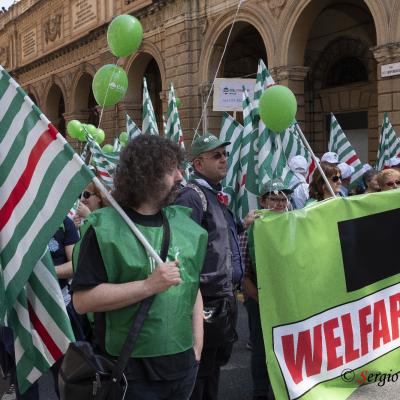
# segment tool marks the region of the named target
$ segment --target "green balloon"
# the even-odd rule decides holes
[[[294,122],[297,109],[297,102],[295,96],[291,90],[284,86],[279,85],[275,85],[266,89],[262,95],[259,102],[259,113],[262,120],[267,128],[276,133],[284,131]]]
[[[96,132],[94,136],[95,141],[99,144],[99,145],[103,143],[105,139],[105,133],[103,129],[97,128],[96,127]]]
[[[178,97],[176,97],[176,104],[177,108],[180,108],[181,104],[181,99]]]
[[[113,151],[113,146],[111,144],[107,144],[102,147],[102,151],[105,153],[112,153]]]
[[[78,140],[84,142],[88,141],[87,140],[86,134],[84,129],[83,128],[77,137]]]
[[[80,121],[76,120],[72,120],[68,122],[67,127],[67,131],[70,137],[73,138],[78,138],[79,135],[82,130],[82,124]]]
[[[86,127],[87,132],[94,138],[95,138],[97,129],[93,124],[87,124]]]
[[[121,67],[111,64],[107,64],[100,68],[95,75],[92,84],[93,93],[97,103],[103,107],[111,107],[124,98],[128,85],[128,78],[125,71]]]
[[[119,136],[119,140],[121,144],[126,145],[126,142],[127,144],[129,138],[127,132],[121,132]]]
[[[140,47],[143,37],[143,29],[141,24],[138,19],[130,15],[125,14],[117,17],[110,23],[107,32],[107,41],[112,53],[118,57],[126,57],[133,53]]]

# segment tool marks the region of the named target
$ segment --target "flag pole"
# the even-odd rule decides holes
[[[93,177],[93,182],[96,186],[101,192],[107,200],[114,208],[128,225],[138,239],[144,247],[149,255],[153,258],[157,265],[163,263],[160,257],[149,243],[147,240],[136,226],[113,197],[107,190],[97,177]]]
[[[331,185],[320,165],[319,161],[315,155],[312,149],[304,135],[301,129],[299,124],[296,122],[296,127],[303,142],[310,153],[312,158],[314,161],[321,175],[324,180],[326,185],[332,196],[332,197],[336,198],[337,197],[333,190]]]

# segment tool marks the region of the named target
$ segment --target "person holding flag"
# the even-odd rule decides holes
[[[253,383],[253,400],[269,400],[274,398],[266,366],[266,360],[264,343],[261,325],[256,270],[253,231],[250,227],[248,236],[246,231],[240,237],[240,245],[245,267],[245,273],[242,284],[244,293],[246,297],[245,305],[249,315],[250,339],[253,347],[251,355],[251,371]],[[261,208],[275,212],[284,212],[291,209],[290,198],[294,191],[287,186],[286,187],[280,177],[266,182],[260,191],[259,204]]]
[[[157,265],[120,215],[111,207],[104,207],[90,214],[82,228],[83,238],[74,252],[75,275],[72,284],[74,306],[79,313],[96,312],[101,318],[95,322],[96,344],[102,352],[113,357],[118,357],[140,306],[141,301],[154,295],[154,299],[144,321],[125,371],[128,383],[125,399],[171,399],[184,400],[189,398],[193,388],[201,353],[203,332],[202,300],[199,291],[199,277],[207,246],[207,232],[190,219],[190,210],[179,206],[169,206],[176,196],[182,176],[179,168],[183,160],[183,152],[176,143],[157,135],[140,135],[128,142],[127,146],[122,150],[114,181],[115,188],[114,197],[150,244],[157,252],[161,252],[162,263]]]

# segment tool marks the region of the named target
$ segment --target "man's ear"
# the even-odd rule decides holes
[[[195,170],[198,170],[200,173],[202,169],[202,164],[201,159],[197,158],[192,161],[192,164]]]

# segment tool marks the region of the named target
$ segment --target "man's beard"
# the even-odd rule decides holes
[[[182,184],[178,183],[174,185],[170,190],[164,197],[160,199],[159,204],[160,208],[166,207],[174,202],[178,194]]]

